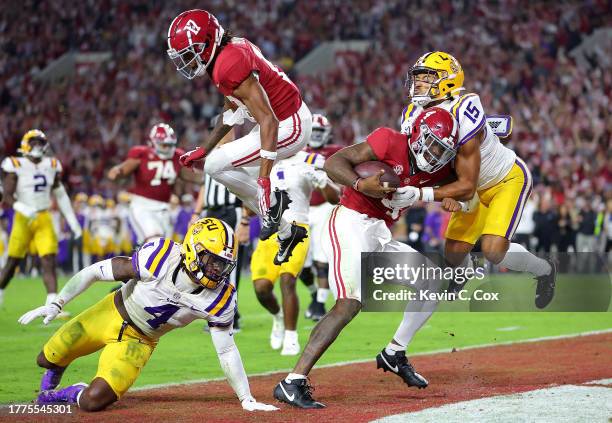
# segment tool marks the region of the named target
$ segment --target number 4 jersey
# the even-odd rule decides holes
[[[33,208],[37,211],[41,211],[49,209],[51,202],[50,194],[55,179],[62,171],[62,167],[60,161],[52,157],[43,157],[39,163],[35,163],[26,157],[6,157],[2,162],[1,169],[7,173],[15,173],[18,179],[16,190],[16,199],[21,202]]]
[[[145,335],[156,339],[173,329],[182,327],[197,319],[206,319],[211,326],[229,326],[233,321],[236,304],[236,291],[234,286],[228,282],[220,285],[215,290],[206,288],[191,281],[181,264],[180,244],[175,243],[166,238],[159,238],[143,245],[132,257],[132,264],[138,278],[131,280],[122,287],[121,291],[126,310],[132,321]]]
[[[499,138],[486,124],[486,116],[478,94],[468,93],[436,105],[450,112],[457,120],[459,124],[459,145],[463,145],[475,137],[484,126],[485,130],[485,136],[480,146],[481,161],[478,185],[478,190],[482,190],[495,185],[504,179],[514,164],[516,155],[513,151],[501,144]],[[410,133],[413,122],[422,111],[422,107],[411,104],[403,111],[401,119],[401,131],[406,134]]]
[[[134,175],[134,184],[129,190],[132,194],[149,199],[165,203],[169,202],[172,192],[172,188],[180,170],[179,158],[184,152],[180,149],[176,149],[173,158],[164,160],[158,157],[154,149],[148,146],[135,146],[130,149],[128,153],[128,159],[136,159],[141,162]]]

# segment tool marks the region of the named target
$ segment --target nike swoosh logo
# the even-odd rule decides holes
[[[295,394],[289,395],[285,389],[282,382],[279,383],[279,384],[283,392],[288,400],[292,402],[295,398]]]
[[[390,369],[396,373],[398,373],[399,370],[397,366],[391,366],[390,364],[385,358],[384,354],[381,353],[381,356],[383,360],[387,365]]]

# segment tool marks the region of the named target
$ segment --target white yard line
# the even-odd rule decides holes
[[[499,346],[528,343],[543,341],[572,338],[582,336],[603,334],[612,332],[612,328],[608,329],[591,331],[570,334],[533,338],[522,340],[481,344],[457,348],[458,351],[483,348],[495,346]],[[152,384],[130,389],[131,392],[170,387],[182,385],[189,385],[217,381],[225,380],[224,376],[215,378],[199,379],[181,382],[171,382],[159,384]],[[374,356],[373,358],[345,361],[315,366],[317,368],[326,368],[374,361]],[[451,353],[451,348],[440,349],[428,351],[409,354],[410,357],[419,356],[423,356],[441,353]],[[248,377],[266,376],[278,373],[290,372],[293,369],[274,369],[276,370],[249,374]]]

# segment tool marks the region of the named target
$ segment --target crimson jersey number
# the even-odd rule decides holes
[[[150,183],[151,186],[156,186],[160,185],[163,179],[167,180],[168,184],[171,185],[173,184],[175,180],[177,175],[172,161],[149,161],[147,165],[148,170],[154,170],[155,174]]]

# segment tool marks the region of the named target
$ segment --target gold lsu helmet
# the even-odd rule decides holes
[[[204,218],[196,221],[188,229],[181,247],[183,262],[188,273],[194,281],[199,283],[205,287],[211,289],[217,288],[220,284],[227,283],[228,279],[236,264],[238,243],[233,230],[227,223],[215,218]]]
[[[464,73],[460,64],[452,55],[439,51],[427,53],[420,57],[409,71],[406,82],[408,86],[412,104],[416,106],[425,106],[433,101],[451,98],[463,90],[464,77]],[[430,87],[426,93],[415,94],[415,76],[423,74],[433,76],[429,79]]]
[[[76,194],[74,200],[77,203],[82,203],[84,204],[88,202],[88,198],[89,198],[87,194],[83,192],[80,192]]]
[[[95,194],[89,197],[88,201],[88,205],[91,207],[104,207],[105,203],[104,199],[101,195]]]
[[[41,130],[37,129],[31,129],[25,133],[21,140],[20,147],[18,151],[25,156],[28,156],[37,159],[42,158],[46,152],[48,148],[48,143],[46,135]]]

